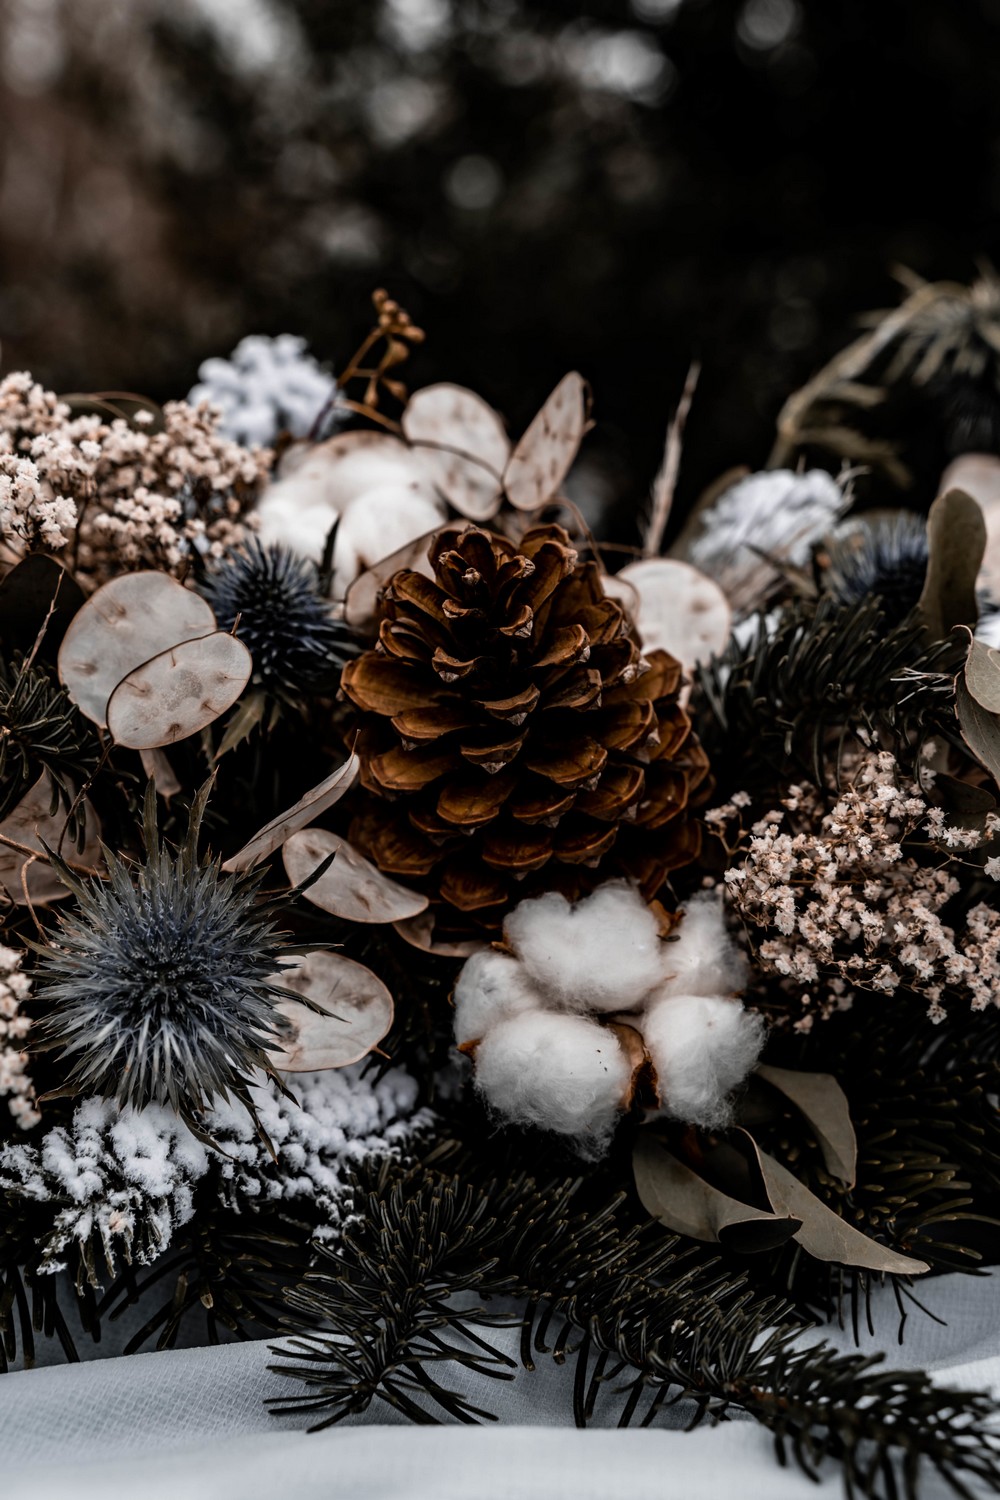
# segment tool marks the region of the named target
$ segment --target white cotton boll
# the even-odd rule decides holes
[[[717,996],[744,990],[749,972],[746,957],[726,928],[722,905],[722,891],[718,889],[694,894],[686,903],[680,924],[664,947],[664,971],[668,978],[662,989],[664,994]]]
[[[555,891],[521,903],[505,918],[504,939],[513,948],[530,978],[553,1005],[576,1011],[591,1010],[610,1012],[633,1009],[663,980],[666,946],[660,937],[657,920],[636,889],[624,882],[613,881],[600,885],[590,896],[573,905]]]
[[[528,981],[520,964],[511,956],[490,948],[477,953],[466,962],[459,976],[453,996],[455,1009],[454,1026],[455,1038],[459,1046],[481,1039],[492,1026],[526,1010],[540,1008],[543,1002]]]
[[[746,1011],[739,1002],[717,996],[688,995],[659,998],[649,1007],[641,1023],[641,1032],[656,1069],[663,1113],[682,1122],[717,1128],[727,1123],[730,1116],[730,1095],[754,1067],[764,1042],[765,1026],[759,1014]]]
[[[334,548],[334,575],[330,595],[335,599],[343,598],[351,584],[359,575],[408,543],[436,529],[446,517],[445,505],[438,498],[416,485],[394,483],[369,492],[354,502],[342,516]]]
[[[258,502],[255,513],[258,523],[258,535],[265,546],[279,544],[317,564],[321,563],[329,534],[339,515],[327,504],[321,486],[307,470],[277,480],[267,487]]]
[[[341,599],[358,574],[416,538],[436,529],[447,517],[446,505],[427,481],[414,456],[401,442],[378,435],[380,441],[345,449],[347,438],[334,440],[341,445],[340,449],[325,445],[292,449],[283,461],[278,477],[264,492],[256,507],[259,535],[263,544],[280,543],[319,565],[332,527],[339,520],[334,559],[333,598]]]
[[[513,1123],[534,1126],[574,1138],[581,1155],[596,1156],[607,1146],[629,1088],[633,1068],[611,1030],[583,1017],[539,1011],[527,1011],[497,1024],[487,1034],[476,1051],[476,1085],[486,1102],[503,1118]]]

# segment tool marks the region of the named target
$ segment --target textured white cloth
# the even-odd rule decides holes
[[[818,1488],[796,1471],[777,1468],[770,1437],[748,1420],[685,1433],[675,1430],[573,1430],[569,1372],[547,1360],[508,1383],[465,1378],[455,1371],[455,1384],[501,1417],[501,1426],[413,1428],[384,1407],[358,1424],[304,1436],[302,1419],[268,1415],[264,1398],[293,1393],[296,1385],[268,1368],[274,1357],[264,1342],[48,1366],[0,1377],[0,1429],[3,1435],[3,1500],[101,1500],[132,1492],[146,1500],[282,1500],[528,1500],[779,1500],[840,1495],[839,1471],[831,1464]],[[876,1337],[863,1336],[862,1349],[886,1348],[889,1364],[931,1368],[941,1383],[1000,1390],[1000,1276],[940,1278],[921,1287],[922,1300],[946,1325],[914,1312],[898,1347],[896,1304],[889,1294],[875,1298]],[[923,1493],[927,1500],[942,1500],[947,1491],[928,1472]],[[833,1328],[826,1334],[838,1347],[853,1347],[850,1332]],[[689,1415],[675,1409],[671,1421]],[[513,1334],[503,1333],[513,1353]]]

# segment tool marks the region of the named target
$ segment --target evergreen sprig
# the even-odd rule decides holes
[[[922,624],[914,615],[890,627],[877,599],[843,605],[827,595],[815,603],[795,602],[784,607],[776,620],[761,618],[749,646],[734,640],[724,653],[697,671],[703,721],[698,728],[722,788],[745,786],[761,779],[784,785],[797,775],[827,785],[847,740],[862,730],[884,742],[904,767],[911,765],[917,746],[936,732],[955,733],[951,675],[958,661],[952,642],[928,644]]]
[[[447,1367],[462,1367],[477,1375],[513,1379],[516,1363],[482,1334],[515,1316],[483,1305],[495,1295],[521,1300],[521,1362],[530,1369],[534,1352],[575,1360],[574,1415],[585,1426],[602,1400],[615,1399],[618,1425],[653,1422],[663,1406],[685,1398],[693,1403],[692,1423],[740,1407],[773,1431],[780,1461],[792,1457],[811,1477],[827,1456],[841,1461],[849,1493],[891,1500],[916,1496],[920,1466],[929,1463],[961,1495],[967,1477],[1000,1484],[1000,1440],[987,1431],[993,1405],[987,1395],[938,1389],[924,1373],[883,1371],[880,1356],[843,1355],[820,1343],[806,1344],[786,1303],[751,1291],[745,1275],[728,1271],[697,1248],[633,1219],[620,1195],[595,1206],[578,1181],[539,1183],[525,1176],[472,1181],[427,1163],[409,1174],[383,1172],[370,1184],[369,1209],[334,1248],[321,1248],[317,1265],[289,1300],[292,1316],[304,1329],[276,1351],[285,1361],[274,1368],[308,1386],[308,1394],[278,1399],[276,1409],[313,1415],[321,1428],[363,1411],[380,1397],[416,1423],[487,1420],[491,1416],[447,1382]]]
[[[43,772],[48,773],[53,793],[53,806],[71,807],[76,792],[97,767],[100,751],[96,735],[46,668],[16,656],[7,662],[0,657],[0,818],[6,817]]]

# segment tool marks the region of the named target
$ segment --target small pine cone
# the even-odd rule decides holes
[[[662,650],[643,659],[622,606],[604,594],[601,571],[594,562],[580,563],[565,531],[551,524],[530,530],[519,544],[476,527],[442,529],[429,546],[435,580],[405,569],[390,579],[380,602],[378,645],[344,667],[341,686],[360,711],[361,798],[351,836],[381,869],[426,892],[436,904],[437,933],[497,930],[509,905],[538,889],[557,889],[574,899],[605,878],[627,874],[651,899],[669,872],[695,858],[700,845],[700,825],[689,816],[692,793],[707,794],[708,761],[678,700],[681,666]]]

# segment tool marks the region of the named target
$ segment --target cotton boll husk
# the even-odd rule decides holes
[[[743,990],[747,982],[747,960],[726,927],[723,914],[721,889],[696,893],[686,903],[679,927],[664,946],[664,971],[668,977],[662,992],[669,995],[693,995],[716,996]]]
[[[513,948],[530,978],[552,1004],[573,1011],[615,1012],[633,1010],[663,981],[668,950],[659,934],[659,924],[636,889],[621,880],[601,884],[590,896],[572,906],[560,893],[551,892],[519,904],[505,919],[504,939]]]
[[[571,1015],[539,1011],[526,1011],[491,1028],[476,1051],[476,1083],[481,1095],[497,1114],[510,1122],[534,1126],[574,1138],[578,1152],[591,1158],[600,1154],[607,1146],[630,1085],[632,1068],[612,1031],[593,1021]]]
[[[760,1053],[766,1032],[763,1020],[757,1013],[746,1011],[738,1001],[716,996],[685,995],[659,998],[650,1005],[639,1026],[656,1070],[663,1114],[687,1123],[717,1128],[729,1122],[731,1093],[748,1076]]]
[[[521,966],[513,957],[490,948],[473,955],[465,964],[458,978],[453,997],[455,1010],[454,1025],[455,1038],[459,1046],[482,1039],[489,1029],[498,1023],[529,1009],[540,1009],[543,1002],[528,980]]]

